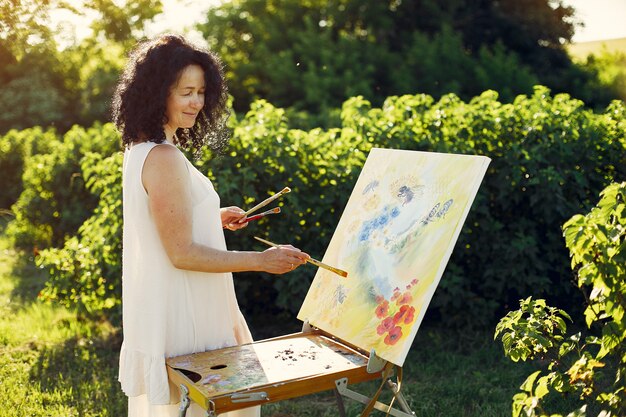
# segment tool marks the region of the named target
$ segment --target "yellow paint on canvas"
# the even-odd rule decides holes
[[[365,164],[322,261],[347,271],[348,279],[338,279],[336,275],[320,269],[311,286],[298,317],[342,339],[366,350],[375,349],[378,356],[397,364],[402,364],[451,253],[461,228],[489,162],[487,157],[380,149],[373,149]]]

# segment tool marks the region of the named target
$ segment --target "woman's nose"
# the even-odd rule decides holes
[[[201,108],[203,105],[203,97],[199,95],[194,95],[193,99],[192,100],[192,104],[194,107],[195,108]]]

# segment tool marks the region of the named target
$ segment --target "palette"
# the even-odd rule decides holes
[[[249,344],[171,358],[166,360],[170,380],[179,386],[183,383],[189,391],[189,397],[208,411],[216,414],[283,400],[321,391],[335,389],[337,379],[347,378],[351,384],[380,378],[381,372],[367,372],[368,356],[344,344],[321,331],[312,331],[283,336]]]

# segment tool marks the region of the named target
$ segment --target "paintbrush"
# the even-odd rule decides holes
[[[290,187],[285,187],[279,192],[266,199],[247,211],[245,213],[246,216],[252,213],[260,208],[265,206],[271,202],[278,198],[282,195],[287,193],[291,191]]]
[[[307,261],[308,262],[319,267],[326,269],[339,275],[343,277],[347,277],[348,273],[347,272],[323,263],[310,257]],[[258,237],[254,236],[255,239],[270,246],[279,247],[279,245]]]
[[[281,212],[281,211],[280,207],[276,207],[274,208],[266,211],[253,216],[247,218],[245,222],[251,222],[249,221],[257,220],[271,214],[277,214]]]

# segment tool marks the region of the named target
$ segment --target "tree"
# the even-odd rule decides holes
[[[582,65],[583,68],[594,74],[594,80],[597,85],[591,87],[600,91],[608,89],[612,90],[613,94],[626,102],[626,53],[617,51],[613,52],[604,49],[599,52],[588,56],[586,61]]]
[[[336,106],[347,97],[358,94],[372,95],[373,68],[364,55],[381,56],[384,51],[378,50],[372,38],[352,12],[360,4],[371,4],[380,9],[385,3],[373,2],[331,2],[316,0],[304,2],[248,0],[227,3],[209,11],[208,23],[199,27],[213,48],[218,51],[225,63],[228,76],[232,79],[231,92],[236,98],[235,105],[238,110],[244,109],[254,98],[262,97],[279,106],[295,106],[299,109],[315,112],[330,106]]]
[[[225,63],[236,110],[243,111],[253,99],[263,98],[277,105],[318,114],[338,105],[347,98],[359,94],[380,105],[386,96],[420,92],[438,97],[451,92],[467,100],[487,89],[496,89],[503,100],[511,100],[518,94],[532,92],[532,85],[542,83],[557,92],[566,91],[575,93],[576,88],[586,84],[590,74],[584,71],[576,71],[563,46],[571,40],[575,28],[574,9],[566,6],[559,0],[522,0],[514,2],[491,0],[458,0],[442,2],[431,0],[380,1],[356,0],[310,0],[303,2],[284,0],[239,0],[225,3],[208,11],[207,22],[198,26],[213,49],[220,54]]]
[[[135,40],[143,35],[143,29],[146,22],[151,20],[158,14],[162,12],[162,4],[161,0],[142,0],[126,1],[120,5],[120,1],[109,0],[86,0],[85,7],[96,11],[100,14],[100,19],[96,19],[92,24],[92,28],[95,33],[95,38],[99,35],[108,40],[121,43],[134,43]]]
[[[62,90],[64,77],[61,73],[55,43],[52,37],[53,32],[47,24],[49,8],[59,5],[55,0],[38,1],[32,0],[9,0],[0,4],[0,133],[12,128],[21,129],[35,124],[54,125],[61,122],[66,112],[69,101],[67,95]]]
[[[77,45],[71,46],[62,52],[63,61],[69,63],[68,69],[77,68],[78,74],[67,87],[76,97],[73,112],[75,122],[85,126],[95,122],[109,120],[110,102],[118,77],[122,70],[126,55],[139,38],[143,37],[144,25],[162,11],[162,0],[139,0],[122,2],[110,0],[90,0],[85,2],[85,8],[94,10],[101,16],[92,23],[93,35],[85,39]]]
[[[54,126],[63,132],[76,123],[90,124],[97,120],[108,120],[108,104],[118,75],[122,68],[124,55],[142,34],[144,24],[161,11],[161,0],[141,0],[120,4],[111,0],[88,0],[82,6],[72,7],[62,0],[10,0],[0,3],[0,134],[12,128],[21,129],[35,125]],[[63,8],[80,15],[91,9],[101,15],[92,24],[93,35],[81,42],[61,50],[54,37],[59,31],[50,26],[49,12],[55,8]]]
[[[24,55],[28,54],[33,46],[46,42],[51,36],[51,30],[46,24],[48,17],[48,12],[50,8],[57,4],[56,0],[5,0],[0,3],[0,44],[9,51],[14,58],[19,59]],[[3,60],[2,64],[7,63]]]

